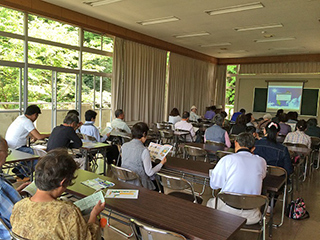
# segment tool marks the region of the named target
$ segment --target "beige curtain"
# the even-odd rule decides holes
[[[215,92],[215,101],[214,101],[216,105],[222,105],[222,106],[224,110],[225,104],[226,86],[226,77],[227,65],[219,65],[218,64],[217,69],[215,76],[216,81]]]
[[[257,64],[241,64],[239,73],[242,74],[274,74],[295,73],[319,73],[320,71],[320,62],[292,62],[290,63],[279,63]]]
[[[173,107],[177,107],[181,115],[183,111],[190,111],[191,105],[196,105],[198,109],[198,114],[204,115],[205,107],[214,104],[215,82],[214,73],[217,65],[186,57],[178,54],[172,53],[171,52],[169,62],[169,74],[168,97],[168,101],[167,108],[169,113]]]
[[[124,109],[126,121],[135,121],[140,120],[149,123],[160,121],[163,119],[164,112],[166,65],[167,52],[165,51],[122,39],[116,38],[115,42],[114,53],[113,70],[112,103],[113,111],[119,108]]]

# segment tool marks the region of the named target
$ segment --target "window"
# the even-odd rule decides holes
[[[235,94],[236,80],[236,75],[238,72],[238,65],[228,65],[227,68],[226,87],[226,104],[225,108],[228,115],[228,116],[232,116],[234,109]]]

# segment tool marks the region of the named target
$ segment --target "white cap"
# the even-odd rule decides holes
[[[191,111],[193,109],[197,109],[197,108],[194,104],[191,108]]]
[[[220,104],[221,105],[216,105],[216,109],[222,109],[222,105]]]
[[[272,119],[272,117],[270,113],[268,113],[264,115],[263,118],[264,119]]]

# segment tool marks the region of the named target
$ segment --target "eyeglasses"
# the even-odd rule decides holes
[[[7,152],[7,155],[10,155],[12,152],[13,151],[9,149],[7,150],[0,150],[0,151]]]

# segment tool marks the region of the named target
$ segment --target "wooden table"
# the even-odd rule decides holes
[[[2,169],[7,169],[22,166],[25,167],[23,168],[27,167],[29,171],[28,170],[31,182],[33,179],[33,170],[34,172],[33,163],[35,159],[36,161],[39,157],[39,156],[12,149],[8,149],[12,151],[10,155],[8,155],[8,156],[5,163],[2,167]],[[24,165],[21,164],[22,162],[27,163],[31,162],[30,163],[31,166],[28,166],[28,164]]]
[[[106,174],[106,168],[107,160],[106,158],[107,148],[111,146],[110,144],[103,143],[99,142],[93,143],[95,142],[83,142],[83,144],[80,150],[82,152],[86,159],[86,161],[85,165],[87,170],[89,169],[89,159],[90,157],[94,158],[97,153],[99,152],[103,155],[104,159],[104,174]]]
[[[163,194],[140,187],[125,183],[103,176],[83,170],[78,170],[76,174],[78,175],[74,185],[68,188],[68,192],[83,197],[93,193],[94,190],[81,184],[82,181],[98,177],[115,183],[114,189],[139,189],[139,199],[106,199],[106,207],[110,209],[121,213],[156,227],[176,232],[184,235],[189,239],[217,239],[227,239],[234,235],[234,234],[247,221],[243,218],[197,204],[178,198]]]

